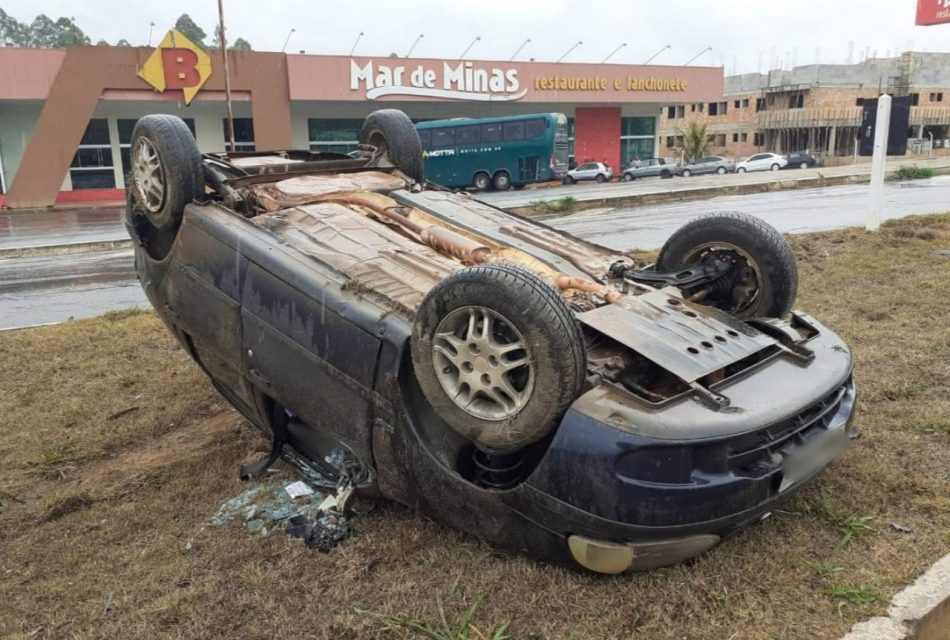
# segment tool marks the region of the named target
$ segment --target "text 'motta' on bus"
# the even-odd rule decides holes
[[[517,188],[529,183],[561,179],[568,171],[568,136],[566,115],[558,113],[546,113],[481,119],[459,118],[421,122],[416,125],[424,152],[426,178],[434,183],[453,188],[473,187],[477,190]]]

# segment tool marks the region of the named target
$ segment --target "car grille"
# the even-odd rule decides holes
[[[730,442],[728,457],[728,467],[734,474],[752,477],[760,477],[774,470],[779,464],[773,460],[773,455],[790,444],[801,444],[808,440],[815,431],[826,430],[840,407],[850,385],[850,381],[796,415],[757,432],[745,435]]]

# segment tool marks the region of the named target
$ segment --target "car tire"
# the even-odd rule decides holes
[[[737,174],[738,173],[744,173],[747,171],[745,167],[740,167],[736,169]]]
[[[627,173],[624,173],[622,179],[622,180],[626,182],[632,181],[636,178],[631,174]]]
[[[477,172],[473,178],[473,186],[476,191],[483,192],[488,190],[491,186],[491,178],[486,172]]]
[[[665,170],[660,173],[661,178],[664,179],[668,179],[673,177],[673,175],[670,171],[666,170]]]
[[[194,137],[182,119],[171,115],[159,114],[145,116],[138,120],[133,130],[130,146],[131,170],[129,175],[132,197],[129,210],[134,214],[142,216],[157,230],[176,232],[180,225],[185,205],[200,197],[204,188],[204,172],[201,156]]]
[[[377,156],[387,160],[393,166],[413,180],[420,183],[424,182],[424,171],[421,142],[414,125],[405,113],[397,109],[385,109],[372,112],[364,120],[359,136],[359,144],[376,147]]]
[[[511,186],[511,180],[509,174],[505,171],[499,171],[494,175],[493,184],[496,191],[507,191]]]
[[[681,227],[669,238],[660,251],[657,261],[660,270],[674,271],[696,262],[706,252],[712,250],[724,250],[738,256],[747,262],[756,288],[756,296],[747,306],[730,305],[729,296],[736,295],[737,287],[727,289],[720,304],[714,304],[740,318],[763,317],[781,318],[790,311],[795,300],[798,284],[798,272],[796,260],[790,246],[777,230],[760,219],[743,213],[718,213],[699,217]]]
[[[727,171],[725,167],[721,167],[717,168],[716,172],[718,175],[722,175],[726,173]]]
[[[562,179],[563,184],[570,185],[575,184],[576,180],[571,176],[565,176],[563,180]]]
[[[596,178],[595,179],[597,183],[603,183],[607,182],[607,177],[603,174],[597,174]]]
[[[690,177],[692,174],[690,170],[686,169],[684,169],[681,174],[683,178],[684,177]]]
[[[805,169],[808,168],[808,163],[804,161],[803,161],[799,164],[799,168],[801,169]]]
[[[770,171],[779,171],[781,167],[780,166],[779,164],[775,163],[770,166]]]
[[[516,451],[547,436],[580,391],[586,375],[586,354],[579,324],[555,289],[531,272],[511,264],[489,264],[459,270],[432,288],[420,303],[412,330],[411,354],[417,380],[434,413],[450,427],[485,451],[504,453]],[[523,362],[506,372],[504,365]],[[500,348],[521,345],[505,353]],[[490,338],[481,337],[487,325]]]

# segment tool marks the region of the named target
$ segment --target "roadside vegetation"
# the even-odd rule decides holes
[[[691,120],[685,128],[677,128],[676,133],[676,143],[675,148],[681,152],[683,157],[683,163],[688,164],[708,154],[712,143],[712,137],[708,132],[707,125],[696,120]]]
[[[529,202],[529,206],[533,213],[541,214],[546,213],[559,213],[572,212],[576,206],[577,202],[575,198],[571,196],[564,196],[556,199],[546,200],[537,200]]]
[[[893,175],[892,180],[901,181],[921,179],[933,178],[936,174],[934,169],[929,167],[907,166],[901,166]]]
[[[425,520],[409,508],[383,502],[361,505],[354,536],[326,555],[280,534],[253,535],[239,523],[209,527],[209,520],[221,503],[248,488],[237,479],[238,466],[264,453],[268,442],[222,401],[152,312],[124,312],[56,326],[0,334],[0,469],[0,599],[0,638],[310,637],[339,640],[407,638],[493,640],[618,638],[707,640],[838,639],[855,621],[883,613],[889,598],[950,549],[950,332],[946,319],[950,265],[950,214],[887,222],[876,235],[854,229],[790,237],[802,270],[798,305],[841,333],[854,348],[859,399],[857,425],[862,435],[839,461],[769,518],[689,564],[629,576],[597,577],[498,553],[462,533]]]

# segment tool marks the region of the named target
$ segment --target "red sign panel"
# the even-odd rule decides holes
[[[944,23],[950,23],[950,0],[918,0],[917,4],[916,25],[932,25]]]

